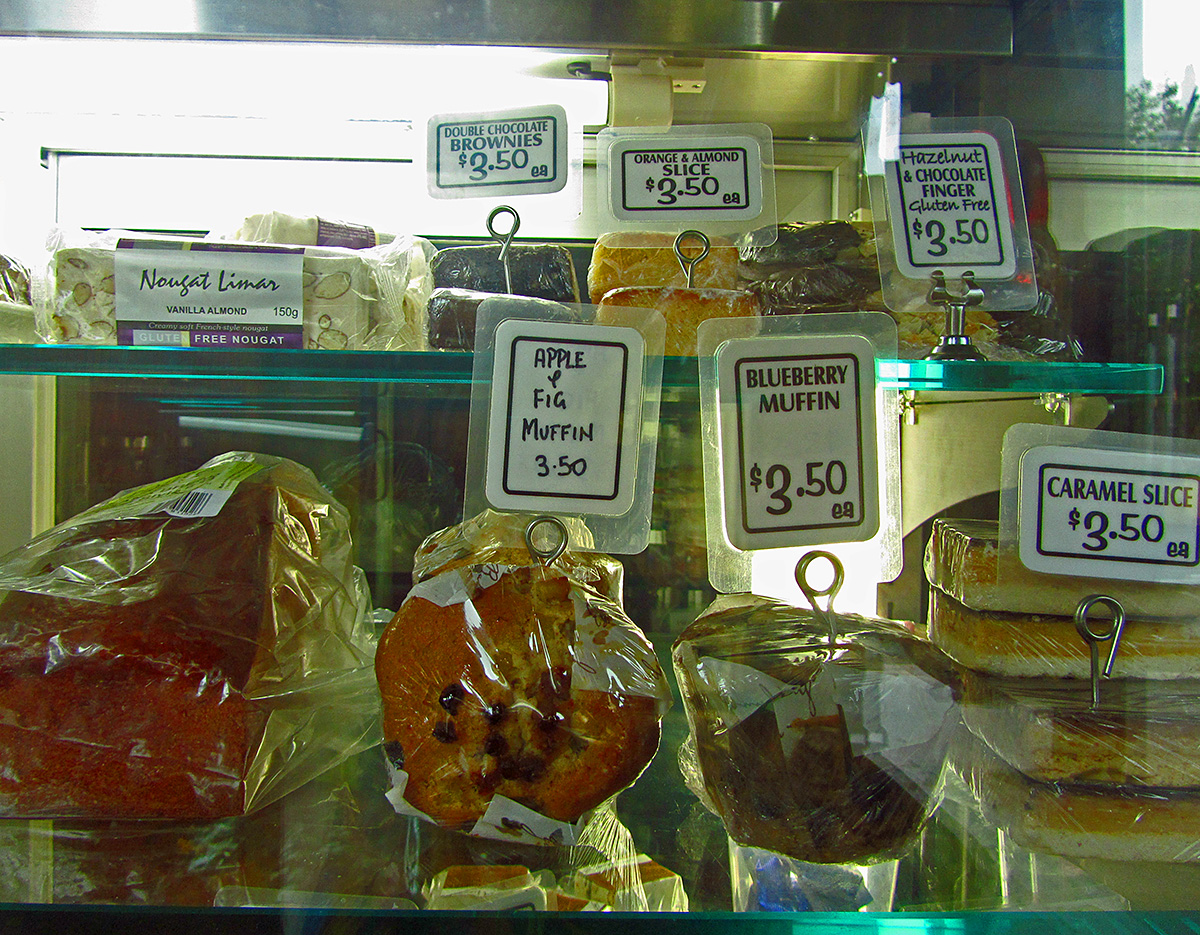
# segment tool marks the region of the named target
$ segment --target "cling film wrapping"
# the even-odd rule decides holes
[[[966,729],[953,745],[951,757],[955,769],[977,799],[984,816],[1024,849],[1071,859],[1122,863],[1187,864],[1200,860],[1200,772],[1195,754],[1200,737],[1194,714],[1198,685],[1194,663],[1198,639],[1195,589],[1144,582],[1088,579],[1032,573],[999,541],[995,522],[949,519],[937,521],[925,555],[925,571],[930,584],[929,637],[961,666],[962,718]],[[1074,612],[1095,593],[1115,598],[1126,611],[1109,675],[1102,674],[1112,643],[1108,638],[1092,648],[1078,630]],[[1111,620],[1084,621],[1096,633],[1112,631]],[[1098,616],[1112,618],[1111,607]]]
[[[406,235],[371,248],[355,249],[332,246],[307,246],[303,248],[303,347],[317,350],[427,350],[426,308],[433,283],[429,265],[434,248],[422,238]],[[35,308],[37,330],[46,343],[117,345],[117,323],[120,313],[115,284],[115,251],[120,238],[134,236],[120,231],[91,232],[56,230],[49,235],[48,297],[44,307]],[[220,263],[220,253],[215,253],[213,263]]]
[[[938,343],[945,329],[945,310],[929,308],[923,300],[919,307],[895,309],[885,305],[875,232],[870,223],[834,220],[817,222],[791,222],[779,224],[768,245],[740,249],[739,286],[757,295],[765,315],[857,310],[887,311],[897,321],[900,358],[922,358]],[[1042,299],[1034,313],[1003,316],[976,308],[966,309],[962,328],[989,360],[1079,360],[1081,352],[1077,338],[1071,333],[1052,296],[1043,290]]]
[[[505,263],[500,260],[500,244],[485,244],[442,248],[432,257],[431,266],[434,287],[440,289],[460,289],[493,294],[508,294],[568,303],[578,303],[580,299],[577,275],[570,252],[564,246],[553,244],[512,243],[509,248]]]
[[[34,284],[29,270],[20,259],[0,253],[0,343],[22,344],[27,343],[37,343],[39,339],[35,329],[34,312]]]
[[[599,324],[617,323],[620,319],[617,310],[627,308],[652,308],[662,314],[667,326],[664,353],[674,356],[694,356],[697,352],[697,328],[703,321],[720,318],[753,318],[758,316],[760,310],[757,298],[748,292],[736,290],[705,289],[668,286],[638,286],[612,289],[601,299],[595,318]]]
[[[929,584],[963,604],[978,610],[1072,617],[1081,598],[1099,591],[1120,601],[1129,618],[1174,619],[1200,616],[1200,589],[1130,580],[1090,579],[1033,572],[1023,566],[1015,548],[1000,542],[999,523],[995,520],[949,518],[936,520],[924,556],[924,571]]]
[[[432,349],[455,351],[474,351],[476,343],[476,323],[480,306],[488,300],[496,298],[499,293],[462,288],[439,287],[433,290],[429,298],[427,310],[429,344]],[[525,296],[521,305],[527,311],[540,305],[548,317],[571,316],[581,322],[589,321],[592,313],[588,307],[551,300]]]
[[[1030,778],[1045,782],[1128,786],[1132,788],[1174,787],[1200,790],[1200,763],[1195,755],[1200,746],[1200,725],[1194,713],[1200,685],[1194,678],[1168,682],[1138,679],[1105,679],[1101,684],[1100,703],[1093,707],[1089,680],[1065,678],[1003,678],[965,670],[963,674],[963,718],[967,727],[1008,763]]]
[[[960,719],[951,665],[928,641],[897,622],[837,614],[837,636],[831,645],[828,627],[811,613],[775,600],[752,595],[722,595],[674,642],[673,658],[691,734],[679,756],[686,781],[708,809],[720,817],[733,841],[815,863],[869,862],[896,856],[914,837],[938,800],[947,744]]]
[[[212,460],[194,473],[125,493],[53,528],[0,560],[0,815],[13,817],[198,819],[237,815],[260,808],[355,753],[378,742],[378,702],[372,692],[373,639],[367,622],[368,596],[362,574],[352,563],[347,515],[304,468],[285,459],[235,451]],[[165,511],[196,478],[209,490],[224,488],[228,498],[214,515],[173,515]]]
[[[930,584],[928,620],[929,638],[962,666],[992,675],[1025,678],[1043,677],[1089,679],[1091,670],[1090,649],[1076,629],[1074,615],[1082,599],[1100,593],[1120,602],[1126,620],[1112,671],[1112,677],[1164,680],[1187,679],[1195,676],[1194,658],[1200,643],[1200,590],[1150,582],[1090,579],[1033,572],[1024,568],[1014,550],[998,542],[998,523],[980,520],[938,519],[925,552],[925,574]]]
[[[817,223],[786,223],[778,225],[774,241],[768,245],[745,247],[740,250],[739,275],[745,287],[759,296],[766,310],[801,311],[850,303],[854,308],[884,310],[875,246],[875,237],[870,224],[840,221]]]
[[[587,274],[587,288],[592,304],[600,305],[605,295],[613,289],[638,286],[663,287],[684,287],[688,285],[686,273],[674,250],[675,234],[658,231],[615,231],[602,234],[595,242]],[[737,282],[738,250],[730,241],[720,238],[711,238],[709,255],[695,266],[692,285],[699,289],[733,290]]]
[[[445,247],[434,254],[430,265],[433,290],[429,299],[427,315],[430,347],[443,350],[472,351],[475,346],[476,321],[479,304],[496,295],[514,295],[540,301],[548,308],[563,312],[562,302],[574,308],[580,301],[578,278],[571,252],[561,245],[514,243],[509,246],[505,261],[500,260],[500,244],[487,244]],[[582,310],[573,308],[574,313],[582,315]]]
[[[523,565],[531,561],[525,541],[525,531],[536,514],[499,512],[489,508],[461,522],[433,533],[424,539],[414,557],[414,583],[454,569],[472,565],[498,564]],[[594,551],[592,533],[580,517],[562,517],[570,547],[554,561],[556,566],[567,571],[574,581],[599,592],[618,604],[622,603],[624,570],[622,563],[609,555]]]
[[[1195,789],[1142,786],[1133,784],[1048,781],[1035,780],[1016,769],[970,733],[965,731],[952,746],[951,763],[977,798],[984,816],[1021,846],[1031,851],[1084,860],[1125,863],[1127,874],[1135,874],[1166,864],[1194,864],[1200,857],[1200,798]]]
[[[615,601],[576,579],[574,571],[596,566],[571,562],[542,565],[527,558],[522,565],[483,560],[464,561],[453,545],[480,528],[472,521],[465,528],[435,534],[418,555],[416,583],[382,636],[375,666],[384,707],[384,750],[391,768],[393,787],[388,797],[402,814],[417,814],[439,825],[502,838],[574,844],[581,818],[634,782],[658,749],[661,719],[670,701],[666,680],[648,641]]]
[[[1088,645],[1077,633],[1073,616],[973,610],[936,588],[930,590],[929,615],[929,637],[961,666],[999,676],[1031,678],[1044,676],[1088,681],[1092,665]],[[1194,621],[1126,617],[1112,675],[1117,678],[1138,678],[1171,681],[1195,676],[1194,656],[1200,641],[1200,629]],[[1088,595],[1082,590],[1077,599]]]

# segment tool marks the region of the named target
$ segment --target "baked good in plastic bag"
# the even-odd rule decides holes
[[[1088,679],[1000,678],[967,671],[963,673],[963,720],[968,728],[1006,762],[1030,778],[1045,782],[1113,784],[1141,787],[1200,788],[1200,723],[1195,713],[1200,683],[1193,679],[1168,682],[1134,679],[1103,679],[1100,688],[1100,704],[1093,708],[1090,683]]]
[[[38,332],[34,308],[28,305],[0,301],[0,343],[9,344],[32,344],[42,342]]]
[[[443,350],[474,351],[476,322],[479,305],[494,294],[473,290],[453,288],[435,288],[431,294],[428,307],[428,338],[430,347]]]
[[[549,893],[556,886],[552,875],[545,872],[534,874],[528,868],[517,865],[455,865],[440,871],[429,883],[423,892],[426,908],[434,910],[465,910],[488,911],[504,910],[545,911],[549,908]]]
[[[33,307],[32,283],[29,271],[23,263],[13,257],[0,254],[0,343],[36,343],[40,340],[37,333]]]
[[[440,825],[499,837],[525,835],[551,843],[571,844],[571,825],[633,782],[658,750],[661,718],[670,702],[665,678],[650,644],[617,603],[575,580],[569,567],[541,564],[527,557],[524,564],[472,563],[419,579],[381,637],[375,669],[383,699],[384,747],[394,783],[388,797],[400,813],[419,815]]]
[[[610,906],[564,892],[559,886],[553,873],[548,870],[533,872],[522,865],[459,865],[449,867],[437,874],[423,890],[424,906],[427,910],[514,911],[608,911]]]
[[[5,255],[0,255],[0,301],[7,303],[24,306],[32,306],[32,294],[30,273],[23,263],[13,257]]]
[[[921,358],[938,345],[945,332],[946,312],[942,309],[918,309],[890,313],[897,324],[898,356],[902,358]],[[977,348],[985,349],[989,359],[996,359],[995,346],[1001,332],[1001,326],[992,313],[978,308],[969,308],[964,311],[962,333],[969,337]]]
[[[814,223],[790,222],[777,225],[770,244],[741,247],[738,271],[742,288],[754,292],[768,311],[803,311],[809,308],[845,303],[856,308],[883,309],[874,234],[870,224],[833,220]]]
[[[435,288],[430,296],[427,311],[429,344],[431,348],[442,350],[473,351],[475,347],[476,333],[476,321],[479,307],[485,300],[496,297],[497,293],[458,288]],[[576,306],[569,306],[543,299],[535,299],[525,296],[528,301],[543,305],[557,317],[566,312],[574,313],[583,320],[583,310]]]
[[[485,244],[443,248],[434,255],[431,264],[434,287],[469,290],[488,293],[509,294],[576,304],[580,300],[577,276],[570,251],[561,245],[512,243],[509,248],[507,262],[511,285],[505,274],[505,264],[500,261],[501,244]]]
[[[347,350],[422,350],[427,348],[425,311],[432,286],[427,262],[433,246],[420,238],[404,236],[372,249],[356,250],[334,247],[305,247],[302,265],[303,317],[303,344],[308,349]],[[48,343],[116,344],[118,311],[115,281],[115,250],[119,239],[130,235],[116,230],[100,233],[58,230],[50,235],[49,294],[46,307],[37,309],[38,332]]]
[[[631,866],[604,864],[584,866],[572,874],[564,885],[579,896],[594,904],[621,911],[681,912],[689,910],[689,902],[681,878],[678,874],[644,854],[638,854]]]
[[[675,640],[672,657],[692,734],[679,755],[686,782],[710,811],[721,817],[732,840],[814,863],[866,862],[896,856],[922,825],[938,798],[947,744],[960,719],[951,664],[929,642],[900,623],[854,615],[835,615],[837,636],[831,646],[828,620],[782,602],[754,595],[722,595]]]
[[[188,474],[124,492],[54,527],[0,560],[0,815],[111,818],[209,818],[246,813],[275,799],[378,740],[378,703],[371,695],[373,642],[366,619],[369,600],[362,575],[353,565],[347,515],[305,468],[281,458],[233,451]]]
[[[886,311],[897,322],[899,357],[922,358],[939,343],[945,328],[945,310],[926,306],[923,296],[918,306],[891,309],[885,304],[877,255],[875,233],[871,223],[834,220],[817,222],[787,222],[776,226],[771,244],[741,248],[740,287],[758,295],[765,315],[864,310]],[[1058,316],[1051,299],[1030,312],[1004,314],[972,308],[965,311],[963,331],[990,360],[1076,360],[1083,356],[1076,339]]]
[[[592,303],[599,305],[604,296],[613,289],[639,286],[664,287],[687,287],[687,276],[675,252],[676,235],[665,232],[643,231],[619,231],[602,234],[594,243],[587,275],[588,292]],[[737,287],[738,250],[730,241],[713,238],[710,242],[710,252],[703,262],[696,265],[692,281],[694,288],[733,290]]]

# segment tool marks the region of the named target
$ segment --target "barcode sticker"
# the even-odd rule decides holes
[[[195,489],[161,505],[158,511],[167,513],[172,516],[185,518],[200,517],[209,517],[217,515],[232,492],[213,489]]]
[[[189,472],[124,491],[76,515],[74,522],[91,522],[109,519],[142,517],[164,512],[172,516],[188,518],[216,516],[242,481],[264,469],[265,465],[243,455],[229,455]]]

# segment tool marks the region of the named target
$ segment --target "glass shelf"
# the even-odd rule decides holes
[[[462,352],[375,352],[360,351],[252,350],[226,351],[192,348],[87,346],[65,345],[0,345],[0,373],[13,374],[102,377],[130,377],[284,381],[391,382],[427,384],[470,383],[473,355]]]
[[[201,931],[223,935],[337,931],[351,935],[404,932],[410,935],[440,935],[448,931],[466,931],[483,935],[534,935],[559,928],[581,935],[608,935],[615,927],[632,935],[797,935],[843,935],[856,932],[865,935],[1043,935],[1049,931],[1075,935],[1195,935],[1197,914],[1185,912],[1063,912],[949,913],[687,913],[405,912],[343,912],[297,909],[220,910],[114,906],[0,906],[13,931],[99,933],[111,931],[113,925],[141,932],[172,933]]]
[[[0,345],[0,373],[33,375],[308,381],[366,382],[430,384],[464,384],[472,381],[472,354],[464,352],[277,351],[217,351],[208,349],[63,345]],[[965,391],[1020,391],[1046,393],[1156,394],[1162,392],[1164,373],[1162,365],[1034,362],[879,360],[876,371],[881,385],[890,389]],[[669,387],[694,387],[697,383],[697,359],[690,357],[665,357],[662,382]]]
[[[900,360],[878,360],[876,377],[882,386],[895,389],[987,392],[1016,391],[1045,393],[1122,394],[1157,394],[1163,392],[1164,370],[1161,365],[1111,363]]]

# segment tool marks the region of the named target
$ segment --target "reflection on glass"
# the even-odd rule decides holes
[[[1200,26],[1200,7],[1171,0],[1126,0],[1126,141],[1136,148],[1160,150],[1200,150],[1200,116],[1197,112],[1198,94],[1195,65],[1197,30]]]

